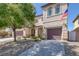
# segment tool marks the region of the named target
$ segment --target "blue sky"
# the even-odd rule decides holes
[[[68,9],[68,27],[69,31],[73,30],[74,25],[72,24],[74,23],[72,23],[74,19],[79,13],[79,3],[70,3]],[[35,6],[36,10],[36,15],[38,15],[42,14],[42,10],[41,6],[45,4],[43,3],[44,4],[40,3],[34,3],[36,4],[32,4]]]
[[[34,3],[36,4],[32,4],[35,6],[36,10],[36,15],[38,15],[42,14],[42,10],[41,6],[45,4],[43,3]]]

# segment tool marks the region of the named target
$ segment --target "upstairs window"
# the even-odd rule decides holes
[[[60,4],[57,4],[55,8],[55,14],[58,14],[60,11]]]
[[[51,16],[52,12],[52,8],[50,7],[47,12],[47,16]]]

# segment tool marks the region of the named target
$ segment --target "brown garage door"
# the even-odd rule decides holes
[[[23,36],[23,31],[16,31],[16,36]]]
[[[52,29],[47,29],[47,38],[50,39],[61,39],[62,28],[50,28]]]

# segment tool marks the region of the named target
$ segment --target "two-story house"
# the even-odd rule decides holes
[[[35,17],[38,18],[36,20],[38,21],[37,25],[39,23],[38,27],[42,28],[41,29],[40,31],[41,33],[40,34],[44,37],[48,39],[68,39],[67,26],[66,27],[67,23],[67,17],[65,17],[62,21],[61,18],[62,15],[68,7],[68,6],[65,2],[64,4],[58,3],[60,4],[53,3],[49,3],[47,4],[43,6],[42,5],[43,12],[44,13],[40,16]],[[36,33],[37,36],[37,29],[35,33]]]
[[[68,7],[68,4],[64,3],[56,3],[58,4],[54,3],[49,3],[42,6],[43,13],[41,14],[43,15],[39,15],[35,17],[35,31],[31,30],[30,28],[26,28],[18,29],[16,31],[16,35],[21,37],[26,36],[27,36],[27,37],[32,35],[32,31],[33,33],[33,35],[37,36],[41,36],[47,39],[60,39],[58,40],[63,39],[68,39],[67,23],[67,19],[68,20],[66,16],[62,21],[61,18],[62,15]]]
[[[73,22],[74,26],[74,30],[73,30],[75,33],[75,41],[79,41],[79,14],[74,20]]]

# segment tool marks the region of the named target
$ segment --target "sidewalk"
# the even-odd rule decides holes
[[[1,38],[0,41],[0,45],[5,44],[5,43],[13,41],[13,38]]]

